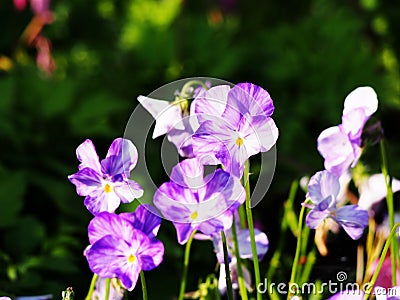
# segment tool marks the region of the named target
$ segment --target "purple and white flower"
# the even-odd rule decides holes
[[[244,203],[245,199],[245,191],[239,180],[239,179],[220,169],[204,177],[204,167],[199,158],[191,158],[183,161],[175,166],[172,170],[169,182],[162,184],[156,192],[154,196],[154,204],[160,211],[164,217],[172,221],[177,231],[177,237],[180,244],[186,243],[193,231],[197,230],[207,235],[211,235],[231,227],[233,218],[233,211],[237,209],[240,204]]]
[[[370,87],[359,87],[350,93],[345,99],[341,125],[331,127],[323,131],[318,138],[318,150],[324,159],[325,169],[333,173],[339,177],[349,169],[357,164],[362,152],[362,144],[361,137],[364,126],[373,113],[377,110],[378,104],[377,96],[374,90]]]
[[[108,151],[106,158],[100,162],[92,141],[88,139],[79,146],[76,151],[78,160],[82,163],[78,166],[79,171],[72,175],[68,176],[69,180],[75,185],[78,195],[85,196],[84,204],[94,216],[103,211],[113,212],[117,209],[121,202],[128,203],[132,201],[136,198],[140,198],[143,194],[143,190],[139,184],[133,180],[129,179],[130,173],[136,165],[138,157],[137,149],[131,141],[122,138],[118,138],[113,141]]]
[[[155,268],[162,262],[164,253],[164,245],[154,237],[158,230],[161,220],[159,217],[150,212],[143,206],[139,206],[136,213],[123,213],[119,215],[107,212],[102,212],[93,218],[88,227],[90,246],[85,250],[85,254],[92,272],[104,278],[118,278],[126,289],[130,291],[134,289],[140,272],[143,270],[147,271]]]
[[[346,232],[353,240],[358,239],[362,236],[364,229],[368,224],[368,212],[357,205],[346,205],[341,207],[337,207],[337,199],[340,189],[340,185],[338,177],[334,174],[326,170],[317,173],[309,180],[307,197],[312,201],[313,205],[311,210],[306,217],[306,225],[312,229],[317,228],[325,219],[330,218],[336,221]]]
[[[240,178],[242,175],[245,162],[249,157],[260,152],[266,152],[274,146],[278,137],[278,130],[271,116],[274,110],[273,102],[268,92],[256,85],[248,83],[241,83],[236,85],[231,89],[227,86],[216,86],[201,94],[194,101],[194,110],[200,125],[193,136],[193,150],[195,155],[200,157],[204,155],[208,156],[212,153],[218,161],[222,164],[227,171]]]

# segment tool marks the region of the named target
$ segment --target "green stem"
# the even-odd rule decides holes
[[[248,225],[249,229],[251,246],[255,278],[255,286],[258,287],[261,281],[260,276],[259,264],[257,251],[256,246],[254,228],[252,213],[251,209],[250,194],[249,171],[250,165],[247,159],[244,169],[244,173],[243,175],[246,194],[246,199],[245,203],[247,218]],[[257,296],[257,300],[262,300],[262,296],[261,293],[256,292]]]
[[[224,231],[221,231],[221,235],[223,248],[224,257],[225,273],[226,282],[227,288],[228,299],[231,300],[235,299],[234,298],[233,294],[231,278],[229,264],[229,259],[227,245],[226,241],[226,237]]]
[[[306,206],[305,208],[304,204],[301,208],[299,216],[298,229],[298,235],[296,249],[294,260],[293,262],[291,275],[289,285],[295,283],[296,276],[301,252],[302,244],[302,233],[303,219]],[[289,300],[293,295],[290,294],[292,293],[288,293],[287,299]]]
[[[208,90],[208,88],[202,81],[196,80],[192,80],[185,83],[181,90],[181,95],[182,93],[185,97],[187,96],[186,91],[189,88],[195,85],[203,86],[202,87],[207,90]]]
[[[238,243],[236,225],[236,221],[234,217],[232,228],[231,227],[234,245],[234,249],[237,263],[238,277],[239,289],[241,297],[242,300],[247,300],[248,298],[247,292],[244,280],[242,266],[242,262],[240,256],[239,248]]]
[[[383,139],[381,139],[380,144],[380,148],[382,161],[382,165],[381,167],[382,171],[385,181],[387,193],[386,197],[388,210],[389,224],[390,228],[393,228],[394,224],[394,213],[393,194],[391,180],[388,169],[387,157],[386,153],[385,144]],[[391,242],[391,248],[390,246],[391,254],[392,280],[392,286],[397,286],[397,281],[396,276],[398,249],[398,241],[394,239]]]
[[[181,300],[185,299],[184,298],[185,291],[186,287],[186,284],[188,269],[190,254],[191,245],[196,231],[194,230],[190,236],[186,244],[184,256],[184,266],[182,278],[181,282],[179,295],[178,299]]]
[[[86,300],[91,300],[93,292],[94,292],[96,282],[98,278],[98,275],[96,274],[94,274],[92,278],[88,293],[85,299]]]
[[[145,276],[143,271],[141,271],[140,274],[142,289],[143,300],[147,300],[148,299],[147,292],[147,288],[146,283]]]
[[[109,278],[107,278],[105,282],[106,286],[105,296],[105,300],[109,300],[110,291],[111,279]]]
[[[372,292],[378,276],[384,261],[386,257],[387,252],[395,235],[396,235],[396,241],[397,239],[397,229],[400,225],[400,222],[395,224],[392,228],[388,238],[386,241],[383,249],[376,269],[369,283],[368,288],[365,292],[364,299],[365,300],[367,300]]]

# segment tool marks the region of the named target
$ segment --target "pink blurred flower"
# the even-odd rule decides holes
[[[13,0],[14,5],[17,10],[21,11],[25,9],[27,5],[27,0]]]
[[[37,36],[34,42],[34,46],[36,47],[37,51],[36,63],[39,68],[44,71],[47,76],[51,76],[52,72],[55,70],[56,66],[55,62],[52,56],[51,55],[51,43],[49,39],[43,36],[39,35],[40,36]]]

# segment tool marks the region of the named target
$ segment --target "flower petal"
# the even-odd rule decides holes
[[[373,88],[368,86],[363,87],[359,87],[354,90],[345,98],[344,105],[343,115],[347,114],[350,111],[356,108],[364,108],[367,116],[371,116],[374,112],[375,113],[378,107],[378,102],[377,95]]]
[[[85,197],[84,204],[90,212],[94,215],[96,215],[101,212],[106,211],[111,213],[114,212],[119,207],[120,203],[120,198],[113,192],[107,193],[102,190],[98,190],[97,192]]]
[[[163,243],[155,239],[146,238],[148,239],[143,240],[141,244],[137,254],[139,259],[141,263],[141,268],[144,270],[151,270],[158,266],[162,262],[164,253],[164,247]]]
[[[143,194],[143,190],[142,188],[138,183],[133,180],[129,180],[125,181],[117,182],[114,185],[114,190],[116,194],[121,200],[124,203],[129,203],[133,201],[135,199],[141,198]]]
[[[85,168],[72,175],[68,176],[68,179],[76,186],[76,190],[79,196],[85,196],[90,195],[96,193],[100,190],[102,190],[102,179],[101,175],[94,170],[90,168]]]
[[[213,87],[206,91],[201,92],[195,99],[192,104],[191,110],[191,115],[195,114],[200,124],[201,123],[207,120],[213,120],[217,117],[218,119],[222,115],[225,109],[228,95],[228,93],[230,90],[230,86],[226,85],[220,85]]]
[[[138,153],[136,148],[134,144],[129,140],[121,138],[116,138],[113,142],[109,149],[109,150],[105,159],[101,161],[102,172],[111,176],[114,176],[120,174],[125,174],[126,177],[129,177],[131,171],[136,165],[138,158]]]
[[[182,245],[187,243],[191,234],[197,228],[193,227],[190,223],[179,223],[175,222],[172,224],[174,224],[177,234],[178,243]]]
[[[78,166],[79,170],[81,170],[85,168],[89,168],[92,169],[98,173],[101,173],[101,168],[98,156],[93,143],[90,139],[87,139],[86,141],[79,145],[77,149],[76,150],[77,158],[82,163]]]
[[[141,204],[136,208],[135,212],[131,213],[123,213],[119,214],[119,216],[130,222],[133,226],[135,228],[142,231],[145,234],[150,237],[155,237],[157,234],[160,227],[161,222],[161,218],[156,214],[155,209],[152,205],[148,204]]]
[[[325,171],[320,171],[313,175],[310,180],[308,184],[308,189],[307,198],[310,198],[313,203],[317,204],[321,202],[328,197],[332,196],[336,198],[340,191],[340,185],[339,178],[331,172],[324,170]]]
[[[359,239],[361,237],[366,226],[368,226],[368,212],[357,205],[347,205],[339,208],[335,211],[336,215],[335,219],[343,228],[353,240]]]
[[[330,214],[330,212],[326,210],[323,211],[315,210],[314,209],[310,211],[306,217],[306,223],[309,228],[314,229],[318,227]]]
[[[245,230],[240,229],[237,236],[239,249],[240,257],[244,259],[252,259],[252,251],[250,238],[250,234],[248,229],[243,229]],[[259,260],[261,260],[266,253],[268,249],[269,243],[267,236],[265,233],[255,228],[254,232],[256,244],[256,248]]]
[[[180,186],[188,188],[199,188],[205,185],[203,178],[204,168],[200,160],[201,159],[195,158],[186,159],[176,165],[171,171],[170,180]]]

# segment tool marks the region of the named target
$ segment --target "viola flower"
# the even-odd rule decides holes
[[[170,177],[170,181],[161,185],[154,195],[154,204],[166,218],[173,222],[177,232],[177,237],[180,244],[186,243],[193,231],[197,230],[207,235],[211,235],[231,227],[233,218],[232,212],[237,209],[240,204],[244,203],[245,199],[245,191],[239,180],[223,170],[219,169],[203,178],[204,168],[199,158],[191,158],[183,161],[176,165],[172,170]]]
[[[273,112],[274,108],[272,100],[268,92],[258,86],[248,83],[241,83],[228,90],[226,86],[212,88],[203,95],[194,100],[196,106],[195,110],[200,126],[193,136],[193,150],[195,155],[198,156],[214,154],[227,171],[240,178],[243,173],[244,162],[251,156],[261,152],[265,152],[274,146],[278,137],[278,130],[271,116]]]
[[[116,138],[113,142],[108,151],[106,158],[100,162],[92,141],[88,139],[79,146],[76,151],[78,160],[82,163],[78,167],[79,171],[72,175],[68,176],[69,180],[75,185],[78,195],[85,196],[84,204],[94,216],[103,211],[113,212],[117,209],[121,202],[128,203],[143,195],[143,191],[139,184],[129,178],[131,170],[136,166],[138,156],[137,149],[131,141],[121,138]]]
[[[331,127],[323,131],[318,138],[318,150],[324,159],[325,169],[333,173],[339,177],[349,169],[357,164],[362,152],[362,145],[361,136],[365,124],[373,113],[377,110],[378,104],[377,96],[374,90],[370,87],[359,87],[350,93],[346,98],[344,104],[344,108],[342,118],[342,122],[340,125]]]
[[[163,244],[154,237],[158,230],[160,219],[159,217],[149,212],[144,212],[145,207],[141,206],[139,213],[125,213],[118,215],[107,212],[102,212],[93,218],[88,227],[89,239],[91,245],[85,250],[85,254],[92,272],[104,278],[118,278],[127,290],[132,291],[136,284],[139,274],[141,270],[151,270],[158,266],[163,260],[164,248]],[[144,224],[142,219],[143,215],[147,215]]]
[[[316,229],[325,219],[330,218],[337,222],[346,232],[352,239],[359,239],[363,233],[364,229],[368,224],[368,212],[357,205],[346,205],[341,207],[337,207],[337,199],[340,189],[340,184],[337,176],[325,170],[316,173],[309,181],[307,198],[308,198],[312,201],[314,205],[310,207],[311,209],[306,218],[306,225],[312,229]]]

